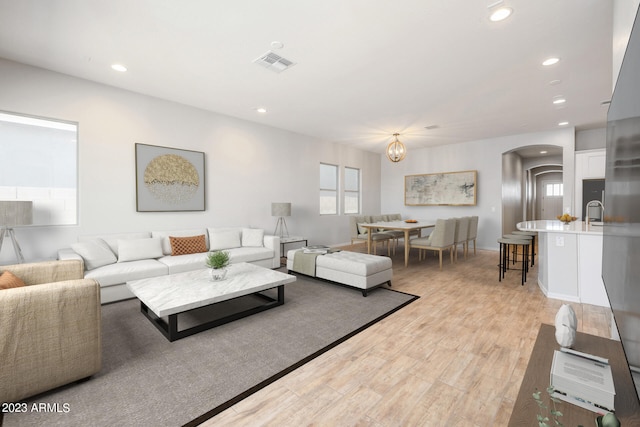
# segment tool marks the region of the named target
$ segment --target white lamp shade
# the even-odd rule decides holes
[[[272,210],[272,216],[277,217],[286,217],[291,216],[291,203],[277,203],[273,202],[272,205],[271,212]]]
[[[12,227],[15,226],[28,225],[32,224],[33,218],[32,220],[33,201],[0,201],[0,226]]]

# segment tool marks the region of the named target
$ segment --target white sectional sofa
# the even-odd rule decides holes
[[[231,262],[248,262],[268,268],[280,268],[280,244],[278,236],[265,235],[264,230],[251,228],[234,227],[188,229],[168,231],[137,232],[101,235],[80,236],[78,242],[58,252],[59,260],[76,259],[84,261],[85,270],[84,277],[94,279],[100,284],[102,304],[135,297],[125,286],[128,281],[206,268],[206,256],[208,251],[219,250],[229,251]],[[176,245],[176,241],[205,240],[199,247],[198,252],[175,256],[170,237]]]

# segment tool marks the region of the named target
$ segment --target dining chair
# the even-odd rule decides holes
[[[458,255],[458,246],[462,245],[464,259],[466,260],[467,255],[468,241],[468,232],[470,221],[470,217],[463,217],[459,218],[456,218],[455,234],[454,243],[454,259],[457,263]]]
[[[469,242],[473,241],[474,255],[476,255],[476,242],[478,226],[478,216],[471,216],[470,218],[468,231],[467,246],[467,250],[469,246]]]
[[[351,243],[358,241],[368,242],[368,234],[370,229],[362,226],[363,224],[367,224],[373,222],[378,222],[377,217],[365,216],[350,216],[351,239]],[[390,247],[389,242],[392,238],[391,235],[371,229],[372,234],[371,236],[373,247],[373,253],[377,255],[377,247],[379,242],[382,242],[384,248],[386,242],[388,256],[390,253]]]
[[[455,244],[455,238],[456,218],[451,218],[449,219],[437,219],[435,226],[431,234],[427,237],[423,237],[412,239],[410,242],[410,248],[415,248],[419,249],[419,259],[421,262],[423,254],[428,250],[433,250],[439,252],[439,267],[442,271],[442,252],[449,249],[451,261],[453,265],[454,257],[453,251]]]

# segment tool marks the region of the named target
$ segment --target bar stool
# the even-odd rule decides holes
[[[511,234],[522,235],[531,236],[532,238],[531,251],[531,265],[534,266],[535,264],[535,241],[537,233],[533,231],[514,230]]]
[[[522,245],[523,257],[521,263],[522,263],[521,270],[521,285],[523,286],[526,281],[526,274],[528,271],[528,262],[529,258],[528,253],[529,247],[531,243],[531,239],[527,239],[508,237],[510,235],[506,235],[503,237],[496,240],[500,245],[500,258],[498,266],[499,268],[499,282],[503,278],[506,271],[510,267],[508,267],[510,259],[509,254],[510,250],[510,246],[514,246],[514,255],[513,263],[517,263],[517,247]]]
[[[524,240],[527,240],[532,242],[533,244],[533,236],[531,236],[514,232],[510,233],[512,234],[506,234],[502,236],[505,238]],[[530,255],[528,249],[527,252],[523,252],[523,257],[524,256],[530,257],[529,256],[533,257],[533,255]],[[534,264],[532,258],[531,265],[532,267]],[[523,246],[523,251],[524,251],[525,248]],[[528,246],[532,246],[532,244]]]

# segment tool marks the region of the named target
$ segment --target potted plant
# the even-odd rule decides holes
[[[549,386],[546,391],[552,404],[552,409],[544,402],[540,391],[536,389],[536,393],[533,393],[533,397],[540,409],[540,414],[537,415],[538,427],[550,427],[552,424],[559,427],[564,427],[560,420],[563,415],[563,413],[556,408],[556,404],[562,402],[557,398],[553,396],[554,390],[554,386]],[[550,417],[546,414],[547,410],[551,416],[553,423],[551,423]]]
[[[226,276],[227,271],[226,267],[228,266],[230,262],[229,253],[226,251],[221,251],[217,251],[209,252],[207,256],[206,264],[210,269],[211,277],[213,281],[219,280],[223,280]]]

